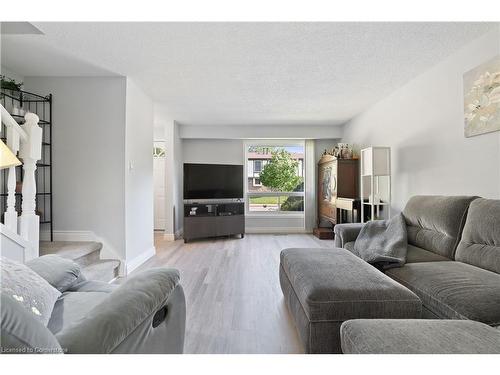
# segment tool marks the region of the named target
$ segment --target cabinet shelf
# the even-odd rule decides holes
[[[391,204],[387,202],[373,203],[367,202],[363,202],[364,205],[372,206],[370,205],[377,206],[387,206]]]

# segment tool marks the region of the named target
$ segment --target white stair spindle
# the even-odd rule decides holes
[[[16,168],[11,166],[8,170],[7,189],[8,194],[7,199],[7,207],[6,211],[4,215],[4,224],[11,230],[16,233],[18,232],[18,215],[15,208],[16,200],[15,196],[16,184]],[[16,155],[19,150],[20,144],[20,140],[19,135],[12,127],[8,127],[6,136],[7,138],[7,145],[15,155]]]
[[[28,136],[26,141],[22,141],[19,154],[23,161],[23,168],[24,174],[22,192],[22,213],[19,219],[20,235],[32,245],[29,254],[26,254],[26,261],[39,256],[39,217],[35,214],[36,204],[36,185],[35,174],[37,161],[41,159],[42,130],[38,125],[39,117],[32,113],[25,114],[25,123],[22,127]]]

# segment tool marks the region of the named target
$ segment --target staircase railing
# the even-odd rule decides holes
[[[36,215],[36,185],[35,174],[37,167],[37,161],[41,159],[42,145],[42,128],[38,125],[39,117],[33,113],[27,113],[24,117],[25,121],[23,125],[19,125],[16,120],[12,117],[4,107],[0,104],[1,114],[1,120],[6,126],[6,143],[13,153],[17,155],[21,160],[23,164],[23,172],[22,195],[21,214],[18,218],[18,213],[16,210],[16,172],[15,167],[8,168],[7,191],[7,203],[6,210],[4,214],[4,224],[10,231],[18,234],[29,244],[29,248],[25,248],[25,253],[22,257],[25,261],[39,256],[39,216]]]

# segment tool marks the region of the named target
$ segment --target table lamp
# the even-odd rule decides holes
[[[8,148],[2,140],[0,140],[0,169],[8,168],[16,166],[21,164],[20,160],[16,157],[12,151]]]

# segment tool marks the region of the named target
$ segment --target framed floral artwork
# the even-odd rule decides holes
[[[500,130],[500,55],[492,59],[465,73],[463,77],[464,89],[464,133],[465,137],[469,137]]]

